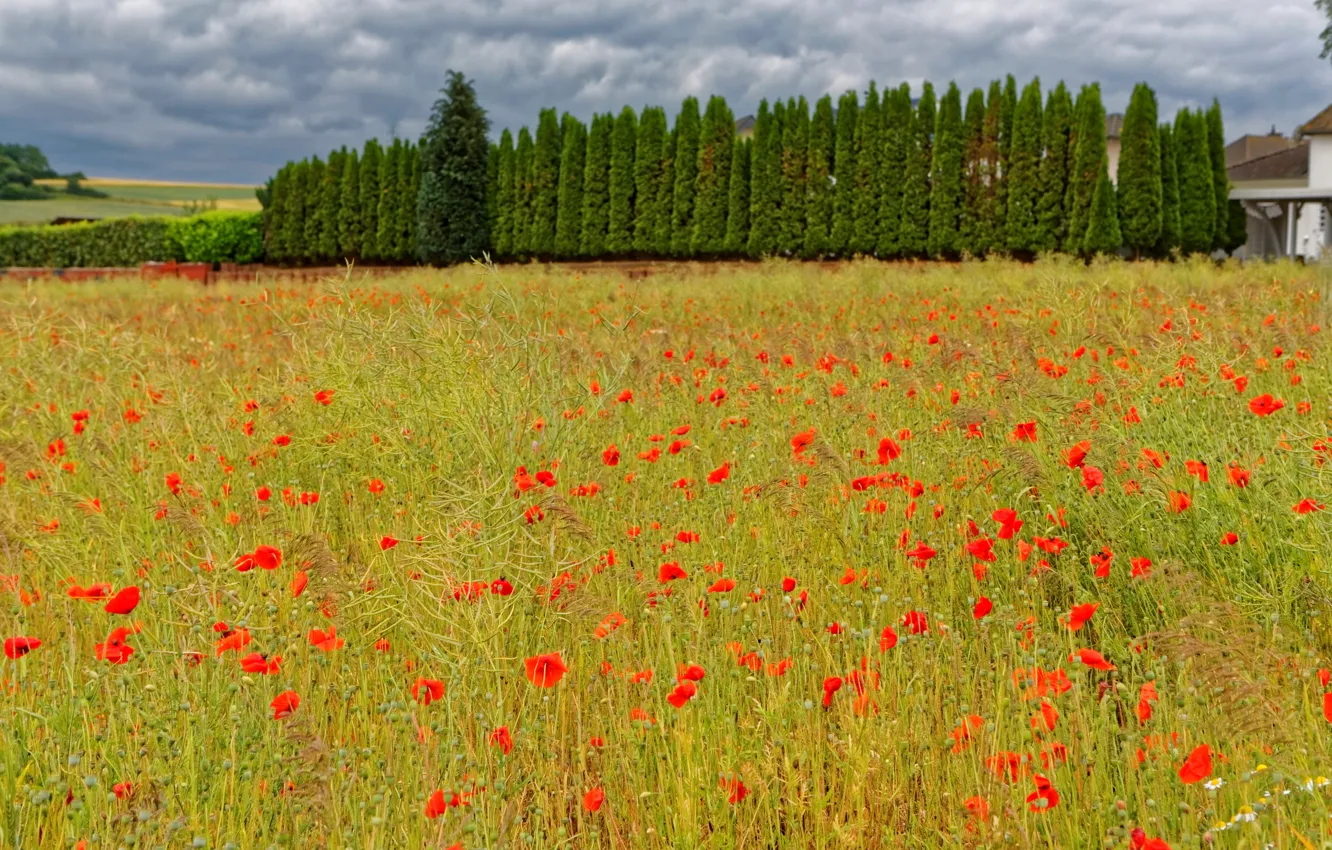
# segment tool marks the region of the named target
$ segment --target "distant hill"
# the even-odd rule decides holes
[[[104,193],[81,186],[84,175],[80,172],[62,176],[52,169],[46,157],[38,147],[32,145],[0,144],[0,200],[47,200],[61,194],[84,197],[107,197]],[[62,179],[67,183],[63,188],[42,185],[36,181]]]

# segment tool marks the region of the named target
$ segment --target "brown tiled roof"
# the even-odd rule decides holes
[[[1276,133],[1262,135],[1246,134],[1225,147],[1227,169],[1245,162],[1290,148],[1295,145],[1295,141]]]
[[[1293,180],[1308,177],[1308,143],[1304,142],[1287,149],[1256,158],[1227,169],[1227,174],[1231,182],[1235,183],[1270,180]]]
[[[746,115],[736,120],[736,132],[741,135],[753,132],[757,121],[753,115]]]
[[[1107,139],[1119,139],[1121,135],[1124,119],[1124,115],[1119,113],[1111,113],[1106,116],[1105,122]]]
[[[1309,121],[1302,125],[1299,131],[1299,135],[1311,135],[1332,134],[1332,105],[1330,105]]]

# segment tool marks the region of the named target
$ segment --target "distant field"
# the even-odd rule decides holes
[[[104,199],[94,198],[60,197],[41,201],[0,201],[0,224],[31,224],[47,222],[60,217],[95,218],[110,218],[134,215],[178,215],[187,203],[214,200],[218,209],[233,210],[259,210],[260,206],[254,194],[254,187],[232,184],[200,184],[106,178],[91,178],[82,183],[85,187],[98,189],[112,196]],[[63,180],[38,181],[53,186],[63,186]]]

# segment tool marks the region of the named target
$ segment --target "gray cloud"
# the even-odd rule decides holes
[[[1317,34],[1325,23],[1310,0],[838,0],[672,0],[663,4],[644,0],[0,0],[0,140],[40,143],[58,167],[114,176],[259,181],[285,161],[378,137],[419,135],[446,69],[458,68],[474,79],[496,129],[534,123],[538,108],[551,104],[579,115],[652,103],[674,108],[685,95],[724,94],[738,115],[754,111],[759,98],[863,89],[869,81],[978,85],[1006,73],[1077,85],[1099,79],[1108,109],[1122,111],[1133,84],[1144,79],[1156,88],[1163,113],[1220,98],[1231,137],[1276,126],[1287,133],[1332,100],[1332,65],[1319,59]]]

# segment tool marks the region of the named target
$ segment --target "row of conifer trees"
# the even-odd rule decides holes
[[[1058,251],[1087,256],[1126,250],[1136,257],[1230,250],[1243,243],[1244,215],[1228,197],[1221,109],[1180,110],[1173,123],[1159,123],[1155,93],[1145,84],[1136,85],[1122,123],[1117,185],[1110,179],[1105,113],[1098,84],[1084,85],[1075,99],[1061,82],[1044,96],[1038,78],[1020,89],[1011,75],[964,98],[954,83],[938,98],[928,82],[915,98],[908,84],[880,92],[872,82],[863,97],[852,91],[808,105],[804,97],[760,104],[751,136],[738,137],[734,115],[724,99],[714,95],[703,109],[689,96],[671,124],[660,106],[594,116],[589,127],[571,114],[542,109],[535,132],[505,130],[491,147],[484,177],[487,232],[472,240],[500,259],[722,258],[776,256],[817,257],[944,258]],[[396,140],[386,153],[372,140],[362,153],[335,151],[327,160],[288,164],[276,177],[265,229],[270,261],[301,262],[354,258],[382,262],[414,261],[421,165],[417,147]]]

